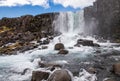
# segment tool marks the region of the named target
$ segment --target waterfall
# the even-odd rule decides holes
[[[84,11],[82,10],[75,12],[60,12],[59,16],[58,17],[54,22],[55,30],[57,32],[59,32],[63,34],[73,34],[84,33]]]

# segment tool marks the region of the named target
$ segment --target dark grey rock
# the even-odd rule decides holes
[[[65,47],[64,48],[64,44],[60,43],[57,43],[54,48],[56,50],[64,49]]]

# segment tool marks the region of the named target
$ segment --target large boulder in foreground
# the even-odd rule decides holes
[[[113,65],[113,71],[116,75],[120,76],[120,63],[117,63]]]
[[[80,46],[81,45],[86,46],[99,47],[100,47],[100,45],[95,43],[94,44],[92,40],[80,39],[78,39],[77,42],[78,43],[74,46]]]
[[[58,54],[62,54],[65,55],[69,53],[69,51],[64,49],[61,49],[58,53]]]
[[[33,71],[32,73],[32,77],[31,81],[38,81],[47,80],[50,74],[49,72],[37,71]]]
[[[65,45],[61,43],[57,43],[54,48],[56,50],[60,50],[66,48],[63,46]]]
[[[63,70],[57,70],[52,73],[54,74],[51,74],[47,81],[72,81],[71,77],[67,70],[61,69]]]

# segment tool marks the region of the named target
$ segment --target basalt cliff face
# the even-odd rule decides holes
[[[111,39],[117,42],[120,42],[120,0],[96,0],[96,2],[94,2],[94,5],[89,7],[86,7],[84,10],[84,14],[86,25],[87,26],[89,30],[86,32],[90,32],[92,31],[92,33],[108,39]],[[92,30],[90,30],[91,28]]]
[[[12,54],[16,51],[25,49],[24,50],[24,51],[29,50],[35,47],[38,47],[32,43],[29,42],[34,41],[38,41],[42,38],[47,37],[54,34],[54,29],[52,25],[53,20],[55,19],[58,14],[59,13],[46,13],[48,14],[35,15],[37,16],[27,15],[15,18],[2,18],[0,21],[0,54],[4,53],[8,54]]]

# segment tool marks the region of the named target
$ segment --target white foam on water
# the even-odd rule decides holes
[[[50,63],[63,65],[64,64],[70,64],[65,60],[58,60],[56,61],[50,62]]]
[[[79,77],[74,77],[74,81],[97,81],[97,78],[95,74],[91,74],[87,72],[87,71],[83,69],[83,71],[79,73]]]

